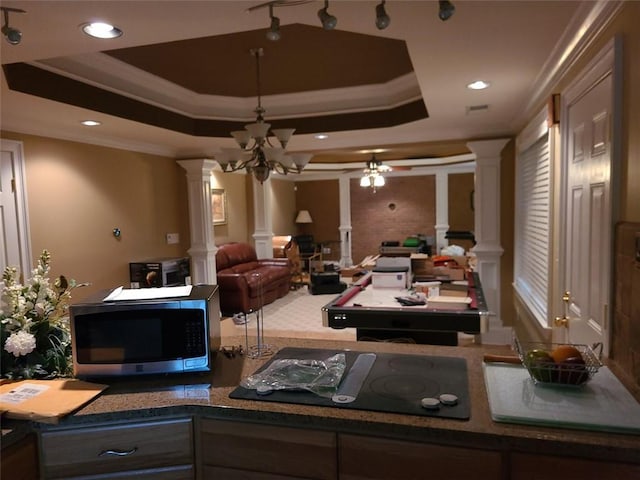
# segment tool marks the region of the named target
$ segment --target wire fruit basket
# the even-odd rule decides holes
[[[560,386],[581,386],[591,380],[602,364],[593,349],[599,347],[601,352],[602,344],[596,344],[593,348],[588,345],[555,343],[521,342],[514,336],[514,347],[521,361],[536,384]],[[564,354],[565,358],[557,364],[552,355],[553,353]]]

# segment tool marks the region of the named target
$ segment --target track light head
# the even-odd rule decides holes
[[[445,21],[452,17],[455,11],[455,6],[448,0],[439,0],[439,11],[438,15],[441,20]]]
[[[381,3],[376,6],[376,20],[375,22],[378,29],[382,30],[388,27],[390,23],[390,18],[386,12],[384,4],[385,4],[385,0],[382,0]]]
[[[24,10],[15,8],[5,7],[0,7],[3,13],[4,17],[4,24],[1,29],[1,32],[5,37],[8,43],[12,45],[16,45],[21,42],[22,34],[20,30],[13,28],[9,26],[9,20],[8,16],[9,12],[26,13]]]
[[[337,23],[337,18],[328,12],[328,0],[325,0],[324,7],[318,11],[318,16],[322,24],[323,29],[328,30],[332,30],[336,27]]]
[[[270,27],[266,34],[266,38],[271,41],[277,41],[281,38],[280,29],[280,18],[273,16],[273,7],[271,4],[269,7],[269,13],[271,21]]]

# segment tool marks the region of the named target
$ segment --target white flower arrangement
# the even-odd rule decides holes
[[[51,378],[61,376],[70,376],[72,372],[71,351],[71,340],[69,327],[68,308],[72,290],[78,286],[74,280],[69,281],[63,276],[58,277],[51,286],[48,276],[50,268],[50,253],[44,249],[38,260],[38,265],[32,272],[32,277],[23,285],[16,282],[17,272],[16,267],[6,267],[3,274],[3,289],[1,299],[0,325],[1,329],[0,341],[2,346],[1,359],[2,377],[13,379],[28,378]]]

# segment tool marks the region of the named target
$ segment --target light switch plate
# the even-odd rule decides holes
[[[180,240],[179,238],[179,234],[177,233],[167,233],[166,236],[166,240],[167,244],[178,244]]]

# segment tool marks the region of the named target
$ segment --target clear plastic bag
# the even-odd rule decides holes
[[[320,396],[330,398],[336,392],[346,367],[346,358],[343,352],[323,360],[307,359],[284,359],[274,360],[265,370],[251,375],[242,380],[240,386],[249,389],[255,389],[260,393],[267,393],[278,390],[303,390],[312,392]]]

